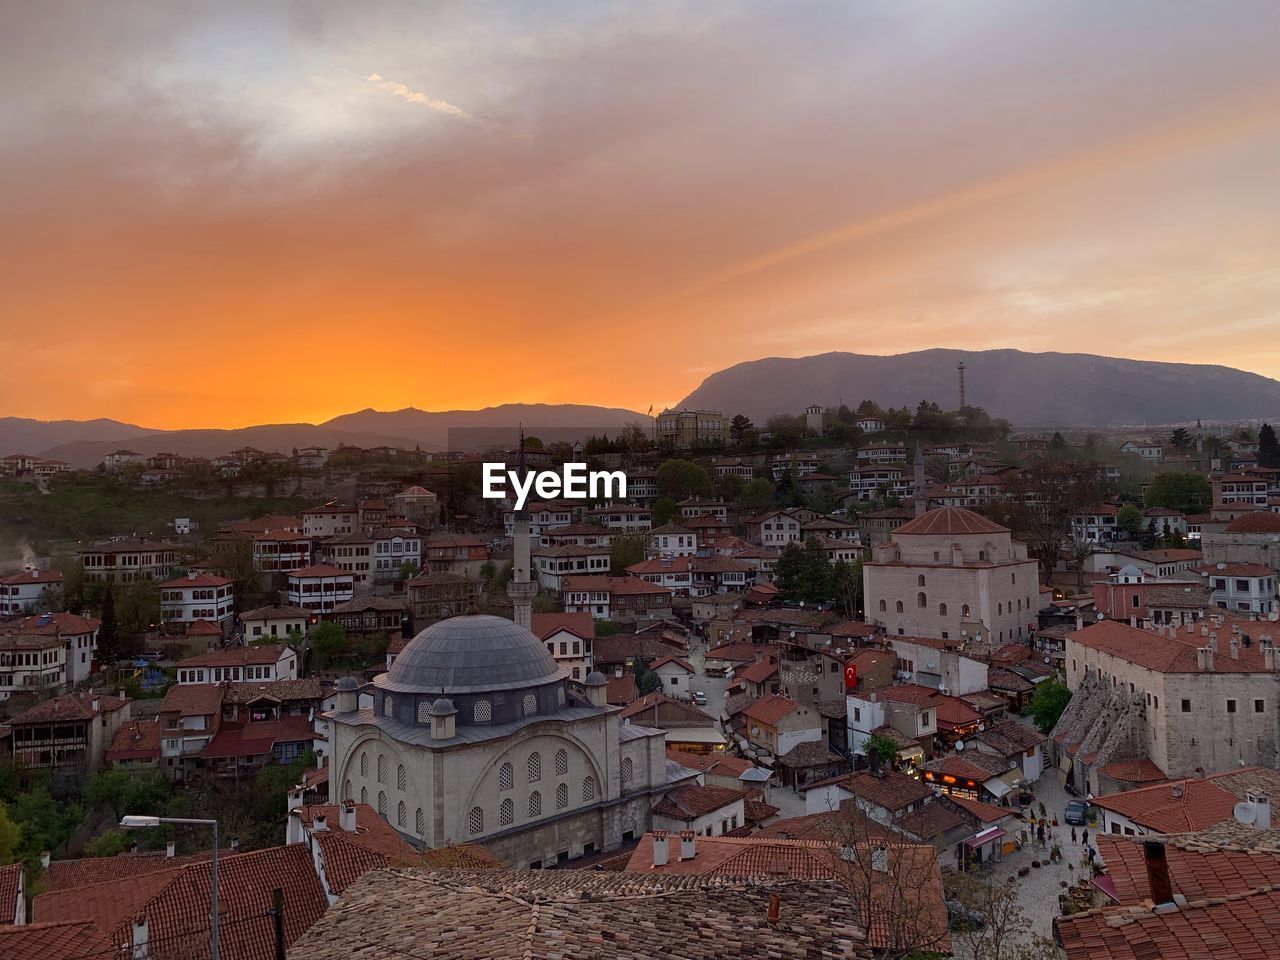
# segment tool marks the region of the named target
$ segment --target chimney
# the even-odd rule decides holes
[[[1154,840],[1143,841],[1143,853],[1152,900],[1157,904],[1173,903],[1173,893],[1164,843]]]
[[[291,809],[288,813],[286,831],[286,844],[292,844],[302,842],[304,835],[301,819],[301,811],[298,809]]]
[[[176,853],[176,842],[172,840],[169,840],[166,845],[166,859],[173,859]]]
[[[1260,830],[1269,830],[1271,826],[1271,818],[1269,796],[1265,794],[1257,794],[1249,793],[1247,799],[1254,805],[1255,813],[1254,825]]]
[[[232,853],[238,852],[240,848],[240,841],[238,837],[231,837],[229,845],[229,851]]]
[[[50,866],[51,852],[46,850],[41,852],[40,859],[42,868],[46,869]]]
[[[326,832],[328,829],[326,816],[323,814],[318,814],[313,818],[312,831],[316,833],[321,832]]]
[[[690,830],[680,832],[680,860],[683,861],[695,859],[696,852],[695,843],[695,836],[694,832]]]
[[[1276,649],[1269,641],[1263,648],[1264,669],[1268,671],[1276,671]]]
[[[99,712],[100,708],[100,698],[96,696],[91,699],[91,711],[95,714]]]
[[[927,498],[924,494],[925,484],[924,459],[921,445],[917,443],[915,452],[913,471],[914,512],[916,517],[922,516],[927,510]]]
[[[664,830],[656,830],[652,832],[653,842],[653,867],[662,867],[667,865],[669,859],[668,836],[668,832]]]
[[[132,920],[131,931],[131,949],[129,955],[129,960],[150,960],[148,921],[144,915],[139,915]]]
[[[767,920],[770,925],[776,925],[780,919],[780,896],[775,893],[771,893],[769,897],[767,912]]]
[[[287,811],[297,810],[303,806],[303,791],[300,784],[289,791],[287,795]]]
[[[1214,668],[1213,663],[1213,649],[1210,647],[1201,647],[1197,649],[1197,659],[1199,669],[1206,672],[1212,672]]]
[[[1173,799],[1182,799],[1184,792],[1184,788],[1182,784],[1178,783],[1174,783],[1171,787],[1171,795]]]
[[[356,832],[357,826],[357,812],[356,803],[352,800],[346,800],[341,803],[339,810],[339,826],[344,832],[351,833]]]
[[[1218,635],[1216,630],[1209,634],[1209,638],[1208,647],[1211,652],[1215,654],[1218,652]]]
[[[189,569],[187,575],[188,580],[194,581],[196,579],[197,573],[194,569]]]
[[[1233,636],[1229,643],[1230,657],[1234,660],[1239,660],[1240,656],[1240,643],[1239,639]]]

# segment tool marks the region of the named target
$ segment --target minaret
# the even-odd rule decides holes
[[[507,593],[513,604],[513,621],[527,630],[531,630],[532,598],[537,594],[538,588],[532,577],[531,562],[531,540],[528,516],[523,508],[515,513],[513,540],[513,564],[512,579],[507,585]],[[523,429],[521,427],[517,467],[517,472],[522,481],[526,474],[526,465]]]

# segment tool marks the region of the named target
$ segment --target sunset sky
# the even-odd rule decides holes
[[[1117,2],[1113,0],[776,3],[150,3],[13,1],[0,11],[0,416],[115,418],[159,428],[321,420],[362,407],[446,409],[513,401],[584,402],[644,409],[678,401],[711,371],[758,356],[1000,346],[1219,363],[1280,377],[1280,3],[1270,0]]]

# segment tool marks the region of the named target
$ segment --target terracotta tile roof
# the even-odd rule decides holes
[[[848,789],[858,798],[892,812],[905,809],[909,804],[918,804],[932,799],[934,795],[930,787],[921,781],[892,770],[884,770],[878,775],[868,771],[860,771],[848,778]]]
[[[721,809],[745,798],[746,790],[717,786],[690,785],[679,787],[667,793],[653,808],[654,814],[689,822]]]
[[[876,692],[880,698],[925,707],[934,706],[934,700],[939,696],[938,690],[915,684],[900,684],[882,688]]]
[[[104,753],[104,759],[108,762],[117,762],[141,759],[158,758],[160,753],[161,726],[158,718],[147,721],[131,721],[122,725],[116,732],[111,744]]]
[[[1273,576],[1275,571],[1269,566],[1265,564],[1242,562],[1220,562],[1202,564],[1191,568],[1193,572],[1210,577],[1217,575],[1232,577],[1255,578]]]
[[[286,650],[285,644],[267,644],[259,646],[235,646],[216,650],[180,661],[177,665],[179,669],[195,667],[215,667],[257,665],[271,665],[277,663]]]
[[[315,738],[314,723],[305,716],[285,716],[278,720],[261,720],[249,722],[223,722],[208,744],[201,750],[200,756],[206,759],[217,759],[239,757],[258,757],[271,753],[275,744],[309,741]]]
[[[231,578],[216,575],[201,571],[192,576],[188,575],[167,580],[159,584],[160,589],[168,589],[172,590],[199,587],[224,587],[234,582]]]
[[[326,564],[315,564],[302,569],[290,572],[286,575],[290,579],[317,578],[331,578],[340,577],[353,578],[353,573],[342,570],[332,565]]]
[[[606,591],[612,595],[671,594],[670,588],[635,577],[615,577],[603,575],[577,575],[562,578],[562,592],[583,591]]]
[[[1194,901],[1243,893],[1280,882],[1280,852],[1190,850],[1171,842],[1165,842],[1165,856],[1174,893]],[[1100,834],[1097,839],[1098,849],[1113,881],[1118,902],[1122,904],[1137,903],[1152,897],[1142,841],[1136,839]]]
[[[241,704],[252,702],[265,697],[281,701],[322,700],[325,695],[325,688],[317,678],[300,678],[295,679],[268,681],[247,681],[234,683],[224,688],[224,703]]]
[[[323,915],[328,904],[304,844],[295,844],[259,850],[219,859],[219,935],[222,954],[240,960],[275,960],[274,920],[268,914],[274,887],[285,890],[285,943],[290,946]],[[180,946],[209,939],[210,872],[206,863],[185,867],[166,885],[137,910],[147,916],[153,955]],[[112,943],[127,942],[131,934],[129,919],[113,930]]]
[[[959,795],[948,795],[944,798],[949,800],[981,822],[987,824],[995,823],[1003,819],[1014,815],[1014,810],[977,800],[973,800]]]
[[[290,952],[290,960],[382,960],[389,946],[408,948],[416,955],[444,958],[506,958],[587,957],[610,960],[668,955],[675,943],[684,959],[791,957],[802,943],[806,960],[870,957],[865,930],[851,919],[859,907],[838,885],[793,882],[764,886],[754,881],[602,871],[431,871],[380,870],[363,877]],[[771,889],[782,895],[782,918],[774,927],[765,915]]]
[[[961,812],[944,800],[935,799],[896,819],[895,828],[913,838],[923,841],[932,841],[943,836],[949,831],[966,826],[968,822]]]
[[[0,577],[0,584],[20,586],[26,584],[59,583],[63,580],[62,572],[55,570],[38,570]]]
[[[16,916],[17,900],[20,885],[25,867],[21,862],[6,866],[0,867],[0,917],[7,921]]]
[[[501,868],[503,864],[482,845],[475,843],[463,843],[422,851],[421,860],[424,865],[434,868],[479,869]]]
[[[187,626],[185,633],[187,637],[212,636],[216,636],[221,637],[222,633],[221,628],[205,619],[198,619]]]
[[[1225,532],[1232,533],[1280,533],[1280,515],[1267,510],[1260,510],[1244,513],[1230,521],[1225,528]]]
[[[1103,908],[1059,918],[1055,923],[1067,960],[1202,960],[1269,960],[1280,955],[1280,929],[1273,921],[1280,908],[1280,890],[1269,889],[1220,899],[1196,901],[1178,909],[1157,913],[1145,906]]]
[[[328,614],[359,613],[368,611],[391,612],[408,612],[408,601],[404,596],[396,597],[386,597],[370,595],[364,595],[337,605]]]
[[[1047,737],[1028,725],[1012,719],[1006,719],[993,724],[975,735],[974,739],[1006,757],[1032,749],[1046,742]]]
[[[136,876],[131,869],[139,861],[134,856],[106,857],[103,866],[112,868],[112,877],[90,885],[65,888],[40,894],[33,902],[33,915],[41,921],[89,921],[105,936],[135,917],[142,906],[178,876],[186,864],[193,862],[192,858],[175,858],[165,861],[164,868]],[[220,872],[225,857],[219,856]],[[205,857],[202,862],[207,864],[209,858]]]
[[[775,655],[769,654],[752,663],[735,669],[735,680],[762,683],[772,677],[778,674],[778,659]]]
[[[637,689],[634,672],[625,671],[621,677],[611,675],[607,676],[606,691],[606,703],[617,706],[624,706],[635,700],[637,696]]]
[[[777,693],[760,699],[749,705],[743,711],[744,715],[759,722],[772,725],[799,709],[799,704]]]
[[[670,663],[675,664],[688,673],[692,674],[696,672],[693,666],[686,660],[677,656],[666,656],[655,660],[649,664],[649,669],[654,670],[663,665]]]
[[[1232,817],[1237,798],[1212,781],[1192,779],[1140,788],[1120,793],[1094,797],[1092,804],[1126,817],[1143,828],[1157,833],[1174,833],[1205,828]]]
[[[905,523],[892,532],[894,537],[905,535],[956,535],[994,533],[1009,533],[1008,529],[973,511],[958,507],[946,506],[926,512],[921,516]]]
[[[170,870],[210,859],[208,854],[167,858],[165,851],[134,852],[111,857],[53,860],[42,874],[41,884],[44,891],[43,896],[69,889],[93,886]]]
[[[8,721],[12,725],[74,720],[88,720],[99,714],[113,712],[124,708],[130,701],[115,696],[78,693],[65,695],[41,702]],[[92,709],[95,699],[98,703],[98,710]]]
[[[160,715],[176,713],[181,717],[220,715],[224,691],[221,686],[210,684],[174,684],[168,689],[159,709]]]
[[[91,633],[100,626],[99,620],[65,612],[26,617],[0,624],[0,634],[14,634],[47,636],[54,637],[71,635],[78,636]]]
[[[709,649],[704,656],[704,660],[721,660],[740,663],[749,663],[770,652],[775,653],[777,649],[767,644],[758,644],[747,642],[731,642]]]
[[[0,927],[0,955],[7,960],[116,960],[117,954],[110,942],[93,924],[83,921],[70,921],[53,923],[38,922],[25,925]]]
[[[1147,783],[1163,781],[1167,779],[1163,771],[1147,758],[1133,758],[1114,761],[1102,767],[1100,772],[1115,780],[1130,783]]]
[[[1007,770],[1007,763],[999,758],[968,749],[963,755],[953,754],[925,763],[925,769],[962,778],[983,782],[1001,774]]]
[[[575,613],[533,613],[531,619],[531,631],[540,639],[544,641],[553,634],[562,630],[582,639],[595,639],[595,622],[590,612],[577,612]]]
[[[240,614],[241,621],[282,619],[307,620],[313,613],[303,608],[285,605],[277,606],[264,606]]]
[[[748,824],[758,824],[780,813],[780,808],[759,800],[747,799],[744,803],[744,816]]]
[[[718,753],[693,754],[668,748],[667,757],[685,767],[697,770],[709,775],[737,778],[744,772],[752,768],[753,764],[747,760]]]
[[[1135,628],[1117,621],[1107,620],[1068,634],[1068,640],[1160,673],[1200,673],[1196,649],[1208,645],[1210,639],[1197,630],[1176,629],[1171,635]],[[1253,673],[1266,671],[1261,646],[1256,642],[1240,649],[1238,658],[1232,658],[1229,653],[1230,629],[1219,630],[1219,646],[1214,658],[1214,672],[1223,674],[1244,672]]]
[[[832,811],[823,812],[782,819],[770,824],[754,836],[763,839],[820,839],[826,842],[844,835],[847,829],[845,818],[839,813]]]
[[[843,759],[832,751],[825,740],[811,740],[798,743],[776,760],[780,765],[792,768],[803,768],[838,763]]]

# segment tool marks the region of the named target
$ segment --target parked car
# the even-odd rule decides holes
[[[1064,816],[1065,823],[1072,826],[1084,826],[1086,822],[1087,804],[1081,800],[1072,800],[1067,803]]]
[[[985,921],[982,915],[972,910],[955,900],[946,900],[946,907],[951,930],[981,929],[985,928]]]
[[[704,691],[700,690],[695,690],[693,693],[693,700],[696,705],[701,706],[705,706],[707,703],[707,697]]]

